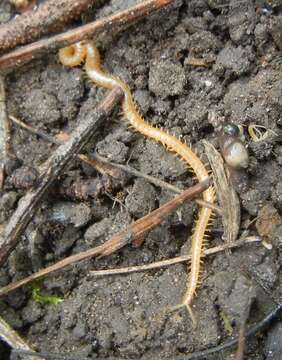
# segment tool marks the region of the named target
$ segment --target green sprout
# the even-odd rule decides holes
[[[32,292],[32,299],[36,302],[43,305],[57,305],[63,302],[64,300],[63,298],[53,295],[44,295],[40,292],[42,292],[41,283],[37,282],[33,282],[31,286]]]

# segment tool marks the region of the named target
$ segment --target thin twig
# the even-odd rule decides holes
[[[191,260],[191,255],[185,255],[177,257],[171,259],[160,261],[149,264],[122,268],[114,269],[98,270],[90,271],[90,274],[94,276],[102,276],[115,275],[128,274],[136,272],[141,272],[156,269],[173,265],[179,263],[189,261]],[[239,240],[232,244],[226,244],[218,246],[205,250],[204,253],[205,256],[211,255],[225,250],[242,246],[246,244],[257,242],[261,242],[261,239],[257,237],[250,237],[240,240]]]
[[[19,334],[7,324],[1,316],[0,318],[0,338],[5,342],[13,349],[17,349],[29,351],[32,351],[32,349],[19,335]],[[22,360],[29,360],[34,359],[32,360],[37,360],[41,359],[41,357],[27,356],[31,354],[27,354]]]
[[[33,10],[28,11],[23,14],[13,18],[12,20],[0,26],[0,46],[1,52],[13,48],[17,46],[26,44],[38,39],[43,35],[45,35],[51,32],[56,32],[63,29],[63,26],[72,20],[78,17],[81,13],[94,4],[97,0],[79,0],[75,1],[71,0],[48,0],[41,4]]]
[[[4,79],[1,75],[0,78],[0,191],[3,187],[4,183],[4,179],[5,165],[8,159],[10,147],[10,128],[9,121],[7,115],[6,109],[6,105],[5,86]]]
[[[149,182],[157,186],[168,190],[177,194],[179,194],[183,191],[176,187],[166,182],[149,175],[143,173],[135,169],[128,165],[125,165],[114,163],[96,153],[92,155],[94,159],[104,163],[107,164],[111,165],[124,171],[137,177],[141,177],[148,181]]]
[[[93,159],[88,158],[86,155],[80,154],[78,156],[80,159],[89,165],[96,167],[97,161],[101,162],[124,171],[137,177],[141,177],[147,180],[157,186],[164,188],[173,192],[179,194],[183,191],[176,187],[168,183],[151,176],[143,173],[127,165],[124,165],[111,162],[96,153],[93,155]],[[39,136],[46,140],[55,144],[60,145],[64,143],[64,141],[59,140],[55,137],[52,136],[41,130],[35,128],[25,123],[19,119],[9,114],[9,117],[13,122],[29,132]]]
[[[198,205],[209,208],[219,215],[222,216],[223,213],[222,208],[212,203],[210,203],[202,199],[196,199],[195,201]]]
[[[85,155],[81,154],[78,155],[78,158],[86,163],[95,167],[96,169],[99,162],[103,163],[111,167],[116,168],[128,173],[137,177],[141,177],[153,184],[157,186],[178,194],[179,194],[183,191],[173,185],[149,175],[143,173],[135,169],[128,165],[124,165],[115,163],[109,161],[105,158],[95,153],[91,159]],[[55,137],[53,137],[45,132],[28,125],[17,118],[11,115],[9,117],[12,121],[26,130],[32,133],[41,137],[46,140],[55,144],[61,144],[65,142],[59,140]],[[222,210],[217,206],[201,199],[195,199],[195,201],[198,205],[203,206],[210,208],[220,215],[222,214]],[[102,167],[98,166],[98,171],[100,171]]]
[[[131,224],[125,229],[101,245],[83,252],[68,257],[26,278],[14,283],[8,285],[0,290],[0,297],[30,282],[40,278],[50,273],[64,268],[75,263],[98,255],[103,256],[109,255],[135,240],[142,238],[153,228],[159,224],[173,211],[174,211],[185,202],[193,198],[206,190],[209,186],[209,178],[201,182],[194,186],[189,188],[173,199],[144,217]]]
[[[58,147],[49,160],[44,163],[41,167],[40,172],[39,184],[36,189],[29,192],[22,198],[17,209],[12,216],[5,229],[4,238],[0,250],[0,267],[6,261],[10,253],[17,245],[26,227],[34,215],[43,197],[51,186],[62,173],[71,160],[91,138],[95,132],[107,117],[114,107],[122,97],[122,92],[120,88],[115,88],[106,95],[104,99],[93,112],[78,125],[67,142]]]
[[[11,115],[9,115],[9,119],[14,123],[18,125],[27,131],[35,135],[39,136],[47,141],[57,145],[61,145],[65,143],[64,141],[61,141],[45,132],[31,126],[25,123],[19,119]]]
[[[242,322],[240,326],[238,338],[238,345],[236,353],[236,357],[235,360],[243,360],[244,358],[244,354],[246,342],[245,329],[246,325],[246,321],[244,322]]]
[[[249,316],[252,303],[253,303],[254,297],[253,287],[251,286],[249,290],[249,295],[248,300],[246,306],[241,315],[240,323],[240,327],[238,337],[238,346],[237,348],[235,360],[244,360],[244,354],[246,342],[246,338],[245,334],[246,328],[246,323],[248,319]]]
[[[50,52],[82,40],[88,40],[94,38],[97,42],[97,37],[104,33],[115,33],[124,29],[130,25],[158,10],[162,9],[175,2],[177,0],[147,0],[126,10],[118,12],[102,19],[98,20],[49,38],[41,40],[26,46],[22,47],[0,57],[0,71],[10,71],[32,60],[43,56]]]

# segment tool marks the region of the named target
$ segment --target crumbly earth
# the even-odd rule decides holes
[[[33,300],[30,288],[21,289],[0,300],[0,315],[31,344],[41,351],[78,355],[82,358],[171,359],[224,342],[231,334],[236,335],[248,301],[253,303],[248,323],[257,323],[282,297],[282,277],[280,272],[282,235],[281,217],[276,216],[277,227],[271,238],[272,250],[257,244],[250,244],[229,253],[219,253],[205,259],[202,284],[192,305],[199,324],[195,330],[185,309],[172,312],[171,308],[180,303],[187,285],[188,266],[180,264],[157,270],[120,276],[95,277],[90,274],[91,270],[146,264],[187,253],[191,245],[191,234],[198,207],[189,203],[150,233],[140,247],[129,246],[106,258],[86,261],[45,278],[41,285],[42,293],[60,296],[65,300],[57,305],[43,305]],[[212,114],[241,125],[258,124],[277,133],[281,132],[282,92],[281,30],[282,24],[281,0],[273,1],[273,8],[264,6],[263,2],[212,0],[178,0],[171,9],[157,13],[117,35],[109,34],[102,48],[104,66],[129,84],[144,116],[150,123],[167,129],[202,152],[201,138],[217,144],[217,139],[209,119]],[[101,176],[89,166],[74,161],[43,203],[40,210],[29,225],[20,244],[10,257],[6,266],[0,270],[0,286],[6,285],[68,256],[101,244],[127,225],[170,199],[174,195],[132,176],[122,188],[78,199],[65,191],[71,182],[78,179],[98,182]],[[81,68],[68,69],[59,64],[57,53],[30,64],[9,75],[6,82],[9,113],[19,117],[29,124],[55,135],[61,132],[71,132],[83,118],[92,111],[105,92],[87,81]],[[191,185],[192,179],[183,164],[159,145],[129,130],[118,109],[95,135],[85,151],[89,154],[94,150],[113,161],[129,164],[145,173],[155,176],[181,188]],[[250,154],[250,166],[248,170],[248,188],[239,195],[242,207],[242,229],[255,236],[256,230],[253,221],[265,204],[282,211],[282,145],[273,137],[255,144],[243,127]],[[52,154],[56,146],[13,126],[12,143],[14,152],[19,161],[10,166],[3,191],[0,195],[0,231],[4,227],[25,191],[16,188],[12,180],[13,172],[21,166],[38,167]],[[280,336],[281,322],[261,339],[247,340],[246,359],[279,359],[282,351]],[[137,0],[111,0],[92,13],[98,18],[135,4]],[[7,21],[14,13],[7,0],[0,1],[0,22]],[[209,247],[221,244],[222,224],[216,220]],[[9,349],[0,342],[0,355],[9,360]],[[223,352],[222,359],[233,359],[235,350]],[[204,59],[207,67],[193,65],[192,59]],[[208,359],[220,359],[218,353]],[[90,14],[84,14],[83,20],[91,18]]]

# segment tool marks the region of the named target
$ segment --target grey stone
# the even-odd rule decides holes
[[[64,225],[68,225],[72,224],[75,227],[80,227],[86,225],[90,221],[91,217],[91,210],[89,206],[85,203],[78,203],[63,201],[54,204],[49,212],[49,220],[60,223]]]

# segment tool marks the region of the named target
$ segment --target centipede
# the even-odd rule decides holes
[[[65,66],[72,67],[80,65],[84,62],[85,71],[88,77],[98,86],[108,89],[112,89],[115,87],[120,87],[124,94],[122,105],[123,115],[129,125],[144,136],[162,144],[167,150],[177,155],[195,175],[198,181],[202,181],[210,177],[205,165],[189,145],[180,141],[178,138],[161,129],[150,125],[142,116],[127,84],[120,79],[107,72],[102,68],[100,54],[98,48],[90,42],[80,42],[59,50],[59,60]],[[202,207],[199,212],[192,235],[191,255],[191,259],[187,290],[184,296],[181,304],[176,307],[186,307],[191,317],[193,325],[196,326],[196,320],[192,310],[192,303],[197,289],[200,285],[204,250],[206,246],[209,234],[209,228],[213,219],[213,213],[211,209],[206,207]],[[207,202],[214,203],[215,199],[215,189],[211,186],[203,192],[203,199]]]

